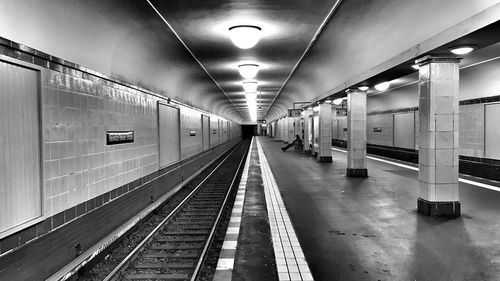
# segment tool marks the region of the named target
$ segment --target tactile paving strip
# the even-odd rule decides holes
[[[248,155],[245,163],[237,193],[231,215],[219,258],[213,280],[216,281],[231,280],[235,257],[242,216],[247,181],[249,172],[250,160],[250,155]],[[251,153],[254,142],[253,139],[249,150]]]
[[[256,141],[262,174],[266,203],[269,219],[273,242],[273,246],[275,254],[279,280],[282,281],[311,281],[313,278],[291,222],[285,207],[276,182],[261,146],[260,141]]]

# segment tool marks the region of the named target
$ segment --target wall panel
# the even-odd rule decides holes
[[[388,146],[393,146],[393,118],[392,114],[377,114],[375,115],[368,115],[367,120],[367,142],[373,144]]]
[[[159,157],[160,167],[164,167],[176,161],[180,160],[180,135],[179,137],[180,129],[180,112],[179,108],[174,107],[160,103],[158,103],[159,121]]]
[[[201,116],[200,112],[193,109],[183,107],[180,112],[181,116],[180,123],[181,150],[181,159],[184,159],[194,155],[202,151],[202,131]]]
[[[0,61],[0,237],[4,236],[2,232],[29,221],[42,216],[40,165],[39,106],[39,91],[40,83],[39,78],[40,74],[38,70],[28,68],[5,61]]]
[[[415,134],[414,125],[415,123],[414,112],[410,112],[406,113],[398,113],[393,115],[394,133],[394,146],[402,148],[415,149],[415,139],[414,132]]]
[[[485,157],[485,104],[470,104],[468,105],[463,105],[459,107],[459,154],[462,155],[476,157]]]
[[[210,118],[210,147],[213,147],[219,144],[220,142],[219,126],[219,122],[218,118]]]
[[[500,103],[496,103],[492,104],[486,104],[485,107],[485,157],[487,158],[500,159],[500,132],[498,123],[500,119]]]
[[[348,133],[347,128],[348,130],[347,123],[347,117],[342,118],[338,119],[338,139],[342,140],[347,141],[347,137]]]
[[[210,124],[210,117],[205,115],[202,115],[202,142],[203,150],[206,150],[210,148]]]

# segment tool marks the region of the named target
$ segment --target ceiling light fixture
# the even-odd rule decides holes
[[[314,113],[315,112],[319,112],[320,108],[321,107],[317,106],[313,108]]]
[[[419,70],[420,66],[417,64],[415,64],[410,67],[414,68],[412,69]]]
[[[359,86],[358,89],[362,91],[366,91],[370,88],[367,86]]]
[[[243,82],[243,84],[242,84],[245,91],[246,92],[256,92],[257,90],[257,86],[258,84],[259,83],[251,81],[253,82]]]
[[[458,46],[455,46],[450,48],[449,50],[454,54],[458,55],[462,55],[467,54],[471,52],[475,49],[475,46],[473,45],[462,45]]]
[[[257,26],[247,25],[240,25],[229,28],[229,35],[233,43],[239,48],[243,49],[247,49],[251,48],[257,44],[261,37],[261,28]]]
[[[257,75],[259,67],[257,64],[243,64],[238,66],[238,69],[241,76],[247,79],[249,79],[253,78]]]
[[[332,102],[332,100],[328,99],[324,101],[326,102],[324,103],[331,104]]]
[[[257,93],[255,92],[246,92],[246,96],[247,100],[256,100],[257,98]]]
[[[338,105],[339,105],[343,102],[343,98],[341,98],[333,100],[333,104]]]
[[[390,86],[390,82],[388,81],[380,83],[376,85],[375,84],[375,89],[379,91],[383,91],[387,90]]]

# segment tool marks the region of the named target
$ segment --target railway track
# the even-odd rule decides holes
[[[237,184],[249,143],[243,142],[216,167],[186,198],[163,219],[160,224],[103,280],[107,281],[116,280],[197,280],[207,253],[221,219],[222,212],[233,188]]]

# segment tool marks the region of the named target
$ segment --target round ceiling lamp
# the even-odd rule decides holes
[[[261,28],[257,26],[247,25],[240,25],[229,28],[229,35],[233,43],[239,48],[243,49],[247,49],[251,48],[257,44],[261,37]]]
[[[380,91],[384,91],[388,89],[390,86],[390,82],[388,81],[384,82],[378,84],[374,86],[376,90]]]
[[[255,92],[257,91],[257,87],[258,83],[256,82],[243,82],[243,84],[242,84],[245,91],[246,92]]]
[[[343,102],[343,98],[341,98],[333,100],[333,104],[338,105],[339,105]]]
[[[459,46],[455,46],[450,48],[449,50],[454,54],[459,55],[463,55],[467,54],[471,52],[475,49],[475,46],[473,45],[463,45]]]
[[[245,78],[248,79],[254,78],[257,74],[259,69],[259,66],[256,64],[241,64],[243,65],[239,65],[238,68],[240,75]]]
[[[368,86],[364,85],[363,86],[359,86],[358,89],[362,91],[366,91],[370,88]]]
[[[247,100],[256,100],[257,98],[257,93],[255,92],[246,92],[246,96]]]

